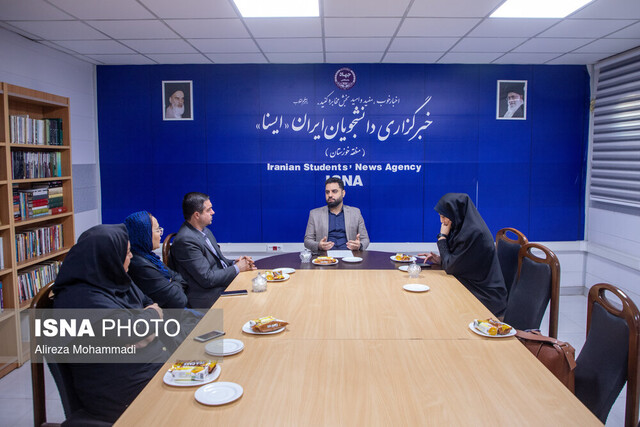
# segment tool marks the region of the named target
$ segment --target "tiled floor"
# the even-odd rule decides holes
[[[30,365],[27,363],[20,368],[12,372],[0,380],[0,427],[27,426],[33,426],[33,421]],[[559,323],[559,339],[571,343],[576,349],[577,354],[581,349],[585,339],[586,311],[586,296],[561,296]],[[64,420],[64,416],[59,396],[54,381],[46,368],[46,377],[45,385],[47,393],[47,418],[49,422],[60,422]],[[606,426],[624,426],[624,418],[626,389],[623,389],[610,414]],[[548,318],[545,316],[542,323],[543,327],[543,333],[547,333]]]

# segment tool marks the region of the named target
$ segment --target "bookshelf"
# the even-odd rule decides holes
[[[50,274],[63,259],[75,240],[73,205],[73,190],[71,172],[71,151],[69,103],[68,98],[0,82],[0,230],[1,246],[0,281],[2,285],[3,309],[0,314],[0,378],[29,360],[28,308],[32,299],[31,295],[38,290],[32,279],[44,269]],[[16,200],[20,218],[14,217]],[[32,289],[25,290],[26,282]]]

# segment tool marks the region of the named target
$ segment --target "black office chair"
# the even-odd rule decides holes
[[[170,252],[171,242],[173,238],[178,233],[169,233],[164,240],[162,247],[162,260],[165,265],[169,267],[170,267]]]
[[[520,249],[518,257],[518,269],[517,278],[510,292],[504,317],[504,321],[517,329],[539,329],[543,317],[547,306],[550,302],[549,336],[557,339],[559,307],[560,264],[555,254],[543,245],[532,243],[527,243]],[[542,252],[544,258],[534,255],[533,250]]]
[[[46,422],[46,406],[44,372],[43,363],[38,363],[32,360],[31,365],[34,423],[35,427],[51,427],[55,426],[70,427],[105,427],[113,425],[93,417],[83,409],[80,401],[73,388],[69,386],[72,382],[71,372],[67,364],[47,363],[59,391],[66,419],[62,424]],[[46,309],[53,308],[53,296],[52,289],[54,281],[41,289],[32,301],[30,308],[35,309]],[[32,354],[36,342],[31,342]]]
[[[639,379],[638,359],[640,338],[640,312],[632,300],[618,288],[609,284],[601,283],[593,286],[590,290],[588,298],[587,327],[587,339],[577,359],[577,366],[575,372],[575,394],[604,424],[612,407],[626,381],[627,385],[625,420],[625,426],[629,427],[638,425],[639,411],[639,393],[638,389]],[[612,303],[605,294],[608,290],[620,300],[619,304]]]
[[[503,228],[496,233],[496,249],[508,294],[509,293],[516,278],[518,269],[518,256],[520,248],[528,242],[526,236],[518,230],[514,228]],[[515,235],[515,239],[510,237],[508,233]]]

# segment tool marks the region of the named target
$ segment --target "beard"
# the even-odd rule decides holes
[[[184,113],[184,106],[180,107],[173,105],[172,104],[172,109],[176,118],[181,118]]]
[[[333,201],[327,201],[327,205],[329,208],[333,208],[337,206],[341,203],[342,203],[343,199],[341,198],[340,198]]]

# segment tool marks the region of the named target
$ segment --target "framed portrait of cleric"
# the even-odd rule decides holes
[[[193,120],[193,98],[192,81],[162,81],[163,116],[163,120]]]
[[[496,119],[505,120],[526,120],[527,104],[527,80],[497,80],[497,96]]]

